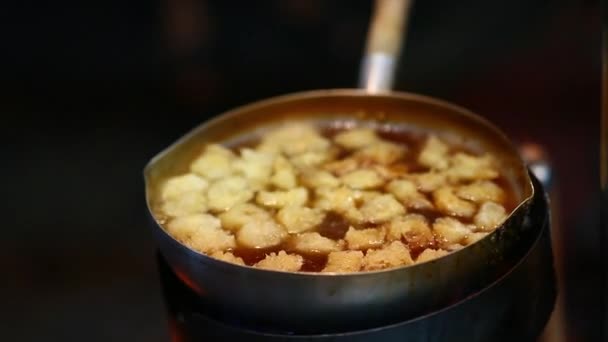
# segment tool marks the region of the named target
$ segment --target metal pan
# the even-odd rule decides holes
[[[361,78],[367,89],[323,90],[287,95],[251,104],[220,115],[196,128],[152,159],[144,170],[147,202],[152,220],[152,228],[161,253],[181,280],[197,293],[205,304],[249,324],[300,333],[318,333],[341,332],[356,326],[360,329],[371,328],[418,316],[449,305],[475,292],[499,278],[522,258],[530,235],[523,232],[526,227],[523,222],[529,214],[529,207],[534,191],[528,172],[516,149],[502,132],[489,122],[465,109],[437,99],[414,94],[389,91],[397,51],[394,31],[402,32],[403,17],[394,13],[404,13],[409,3],[399,0],[378,1],[369,41],[377,41],[376,35],[392,37],[392,44],[369,44]],[[381,271],[336,275],[309,273],[276,272],[231,264],[214,259],[190,249],[170,236],[154,217],[154,192],[158,184],[168,177],[184,171],[188,163],[205,143],[230,141],[244,134],[254,134],[285,120],[308,120],[319,126],[349,123],[407,128],[434,132],[450,140],[457,140],[470,148],[492,152],[499,157],[502,169],[515,188],[518,205],[501,227],[480,241],[447,256],[421,264]]]

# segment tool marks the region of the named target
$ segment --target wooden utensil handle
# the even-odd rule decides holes
[[[370,92],[386,91],[391,89],[393,82],[393,78],[396,67],[396,63],[400,55],[404,35],[407,25],[407,21],[413,0],[376,0],[375,3],[373,16],[370,23],[368,34],[365,54],[362,65],[360,81],[360,86]]]

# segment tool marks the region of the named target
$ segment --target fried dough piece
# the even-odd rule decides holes
[[[233,231],[237,231],[244,225],[250,222],[264,220],[270,220],[271,218],[267,211],[262,208],[250,203],[242,203],[234,206],[227,211],[219,215],[219,219],[221,220],[223,228]]]
[[[441,249],[437,250],[429,248],[427,248],[421,253],[419,255],[416,260],[416,263],[420,263],[436,259],[446,255],[450,253],[449,252]]]
[[[198,213],[205,213],[207,209],[207,200],[205,192],[209,185],[208,181],[192,173],[190,173],[169,178],[161,188],[161,196],[162,201],[160,209],[166,215],[174,217],[185,216]]]
[[[293,248],[297,251],[305,253],[328,253],[341,250],[342,248],[342,244],[336,241],[322,236],[317,232],[308,232],[299,234],[293,237]]]
[[[381,246],[385,240],[385,236],[386,232],[382,229],[377,228],[357,229],[350,227],[345,236],[345,240],[350,250],[365,250],[371,248],[375,248]]]
[[[419,214],[409,214],[403,217],[399,217],[394,219],[388,223],[387,236],[387,240],[390,241],[400,240],[404,237],[408,244],[419,246],[426,246],[433,243],[434,239],[434,236],[426,218]]]
[[[421,210],[428,209],[434,209],[433,205],[426,197],[426,196],[418,191],[416,185],[413,181],[400,179],[391,181],[387,186],[387,190],[390,192],[408,208]]]
[[[366,165],[378,163],[378,164],[387,165],[391,164],[399,159],[406,151],[406,147],[385,141],[381,141],[365,147],[355,152],[353,157],[362,164]]]
[[[191,163],[190,167],[190,171],[207,179],[212,180],[230,176],[233,172],[233,162],[236,158],[233,152],[226,148],[218,144],[210,144],[205,148],[204,152]]]
[[[264,137],[262,144],[269,143],[279,145],[283,153],[290,157],[303,154],[309,152],[327,150],[330,146],[330,141],[320,135],[315,127],[307,123],[291,123],[285,125],[279,129],[271,132]]]
[[[475,233],[470,233],[465,239],[465,244],[468,245],[472,244],[482,239],[488,235],[490,233],[488,232],[473,232]]]
[[[168,232],[177,240],[195,250],[204,253],[212,253],[217,251],[221,251],[236,247],[234,236],[221,228],[221,223],[219,219],[207,214],[197,214],[176,218],[170,221],[167,227]]]
[[[340,180],[331,173],[327,171],[321,170],[316,170],[312,169],[310,170],[304,170],[300,176],[300,180],[303,185],[312,188],[334,188],[340,186]]]
[[[341,176],[350,172],[357,170],[360,166],[359,162],[353,158],[346,158],[344,159],[336,160],[325,164],[323,167],[325,170],[330,172],[338,176]]]
[[[389,220],[397,216],[405,214],[405,208],[390,194],[385,194],[383,195],[377,196],[367,201],[361,206],[360,211],[368,222],[377,223],[381,223]]]
[[[243,176],[230,176],[232,177],[222,178],[211,184],[207,193],[208,201],[208,207],[212,210],[221,212],[228,210],[235,205],[247,202],[253,197],[253,192],[249,187],[249,183]]]
[[[279,245],[288,235],[284,228],[277,224],[271,218],[266,220],[258,220],[249,222],[242,226],[237,233],[237,242],[241,245],[248,248],[266,248]]]
[[[462,181],[485,180],[497,178],[500,175],[494,166],[494,158],[488,154],[479,157],[460,152],[462,153],[457,153],[450,158],[450,166],[446,171],[449,180],[453,183]]]
[[[225,252],[217,251],[212,253],[211,252],[210,256],[219,260],[239,265],[245,265],[245,264],[242,258],[238,257],[236,257],[233,253],[229,252]]]
[[[427,167],[431,169],[439,170],[443,170],[448,168],[449,164],[448,155],[449,147],[444,143],[440,139],[434,135],[430,135],[427,139],[418,157],[418,162],[422,165]]]
[[[477,214],[475,215],[474,220],[475,225],[482,231],[491,231],[502,224],[506,218],[507,214],[505,208],[501,205],[497,203],[493,202],[484,202],[481,206]]]
[[[374,171],[370,169],[358,169],[345,174],[340,178],[341,182],[347,186],[353,189],[370,189],[378,187],[384,183],[384,179],[381,177]]]
[[[290,161],[297,169],[302,170],[307,169],[313,167],[318,167],[322,164],[330,161],[335,158],[338,151],[332,148],[332,149],[323,150],[319,151],[311,151],[296,155],[290,158]]]
[[[433,230],[438,236],[442,246],[447,246],[455,244],[460,244],[466,237],[472,233],[472,232],[469,228],[459,221],[453,218],[449,217],[437,218],[433,224]]]
[[[299,271],[303,264],[303,257],[299,255],[295,254],[288,254],[284,251],[280,251],[277,253],[272,253],[268,254],[265,258],[254,265],[254,267],[270,270],[282,271],[291,272],[295,272]]]
[[[296,173],[291,163],[285,158],[281,156],[275,159],[273,167],[273,173],[270,179],[270,183],[275,186],[279,188],[284,190],[288,190],[297,187],[297,180]]]
[[[373,250],[368,250],[363,260],[363,269],[368,271],[377,270],[413,264],[413,261],[409,252],[405,245],[399,241],[394,241],[387,246],[381,249]]]
[[[331,210],[342,213],[351,208],[355,208],[355,202],[360,196],[360,194],[353,190],[343,186],[338,188],[318,188],[315,190],[317,199],[314,204],[315,207],[327,211]]]
[[[188,192],[190,193],[185,193],[180,196],[170,198],[164,201],[161,206],[161,210],[168,216],[177,217],[186,216],[194,214],[201,214],[207,212],[207,198],[203,193],[197,192]]]
[[[169,178],[163,185],[161,189],[161,199],[165,201],[178,198],[188,193],[199,193],[204,194],[204,191],[209,187],[209,182],[193,173],[185,174]]]
[[[368,146],[378,141],[379,139],[374,130],[369,128],[354,128],[337,134],[334,138],[335,143],[347,149],[355,150],[363,147]]]
[[[301,206],[305,204],[308,200],[308,190],[305,188],[299,187],[286,191],[260,191],[256,197],[256,202],[267,207],[276,208],[280,208],[288,206]]]
[[[324,212],[318,209],[312,209],[307,207],[297,206],[285,206],[277,214],[277,221],[285,227],[289,233],[300,233],[312,229],[318,225],[323,221],[325,214]]]
[[[477,181],[467,185],[461,186],[456,190],[456,195],[459,197],[473,202],[480,203],[488,201],[497,202],[499,203],[503,201],[505,196],[504,192],[498,185],[491,181],[485,180]]]
[[[447,176],[445,172],[432,172],[420,173],[416,173],[407,175],[407,177],[415,182],[419,191],[427,193],[432,192],[447,184]]]
[[[470,218],[475,214],[476,208],[475,204],[472,203],[455,196],[453,187],[445,186],[438,189],[433,192],[433,197],[436,208],[443,213],[447,215]]]
[[[327,263],[325,267],[322,271],[323,272],[341,273],[356,272],[360,270],[362,266],[364,254],[360,251],[338,251],[329,253]]]
[[[243,175],[249,182],[249,186],[256,189],[262,189],[268,181],[272,173],[274,161],[277,155],[267,152],[262,152],[247,148],[241,149],[240,157],[233,161],[233,167],[235,171]]]

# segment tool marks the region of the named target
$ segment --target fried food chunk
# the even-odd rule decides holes
[[[374,171],[370,169],[358,169],[360,170],[355,170],[343,175],[341,178],[342,183],[349,187],[353,189],[369,189],[378,187],[384,183],[384,180]]]
[[[360,251],[338,251],[329,253],[327,263],[322,272],[341,273],[356,272],[360,270],[362,266],[364,254]]]
[[[285,229],[270,219],[265,220],[257,220],[248,222],[240,228],[237,233],[237,242],[241,245],[248,248],[266,248],[278,245],[287,237],[287,233]]]
[[[276,208],[281,208],[287,206],[303,206],[308,200],[308,190],[305,188],[300,187],[285,191],[262,191],[258,192],[256,199],[257,203],[263,205],[267,207]]]
[[[299,271],[303,264],[303,257],[299,255],[295,254],[288,254],[284,251],[280,251],[277,253],[272,253],[268,254],[265,258],[254,265],[254,267],[263,269],[280,271],[293,272]]]
[[[233,161],[233,169],[246,177],[245,178],[249,181],[250,187],[257,188],[262,188],[268,181],[270,177],[275,159],[275,155],[271,153],[258,151],[248,148],[241,149],[240,157]]]
[[[289,233],[300,233],[312,229],[318,225],[323,221],[325,214],[323,211],[300,206],[285,206],[277,214],[277,221],[285,227]]]
[[[470,229],[462,223],[456,219],[449,217],[437,218],[433,224],[433,230],[438,236],[440,242],[442,246],[447,246],[455,244],[459,244],[464,241],[465,238],[473,232]]]
[[[403,238],[411,245],[422,246],[426,246],[434,242],[434,236],[426,218],[422,215],[418,214],[409,214],[402,217],[397,217],[388,223],[387,236],[388,241],[400,240]]]
[[[399,241],[394,241],[387,246],[381,249],[367,251],[366,255],[363,259],[363,269],[368,271],[377,270],[413,264],[413,261],[409,252],[405,245]]]
[[[355,150],[363,147],[371,145],[379,140],[374,130],[369,128],[355,128],[339,133],[334,137],[334,141],[339,145],[347,149]]]
[[[416,184],[419,191],[428,193],[434,191],[443,186],[447,184],[447,175],[443,172],[436,172],[430,171],[432,172],[410,174],[407,177],[413,180]]]
[[[418,157],[418,162],[422,165],[427,167],[431,169],[442,170],[448,168],[449,164],[448,157],[449,147],[444,143],[440,139],[434,135],[430,135],[427,139]]]
[[[291,157],[290,161],[296,168],[301,170],[313,167],[317,167],[321,164],[333,159],[337,151],[333,149],[329,149],[324,151],[311,151]]]
[[[210,256],[216,259],[235,264],[241,265],[245,265],[245,264],[242,258],[238,257],[236,257],[233,253],[229,252],[225,252],[218,251],[211,253]]]
[[[504,192],[498,185],[491,181],[485,180],[477,181],[470,184],[459,187],[456,191],[456,195],[459,197],[473,202],[480,203],[488,201],[498,202],[502,202],[504,198]]]
[[[390,194],[385,194],[374,197],[364,203],[360,210],[366,221],[373,223],[381,223],[389,220],[397,216],[405,214],[405,208]]]
[[[419,141],[416,134],[402,137],[412,146],[387,136],[370,126],[345,125],[336,135],[318,128],[310,121],[293,122],[289,117],[283,124],[270,130],[260,126],[253,134],[260,143],[231,150],[218,143],[207,144],[185,173],[160,182],[153,208],[161,213],[159,220],[171,235],[188,247],[217,259],[240,265],[251,264],[245,250],[257,249],[268,254],[253,267],[294,272],[309,269],[309,261],[316,265],[327,256],[327,262],[322,272],[340,273],[375,270],[413,264],[412,255],[416,256],[416,263],[432,260],[476,242],[487,236],[507,218],[505,204],[512,194],[499,177],[500,161],[489,153],[479,155],[465,152],[432,133]],[[316,255],[319,260],[305,259]]]
[[[220,179],[211,184],[207,193],[208,201],[208,206],[211,210],[218,211],[224,211],[229,210],[232,206],[249,201],[253,196],[253,192],[249,187],[249,183],[243,176],[232,176],[230,177]]]
[[[195,250],[204,253],[212,253],[218,251],[222,251],[236,246],[234,236],[221,228],[221,223],[219,219],[207,214],[197,214],[176,218],[170,221],[167,227],[168,232],[177,240]]]
[[[505,219],[506,219],[507,215],[505,208],[501,205],[497,203],[493,202],[484,202],[481,206],[477,214],[475,215],[474,220],[475,225],[482,231],[491,231],[502,224]]]
[[[449,180],[454,183],[462,181],[484,180],[497,178],[500,175],[494,166],[494,158],[488,154],[479,157],[460,152],[462,153],[457,153],[450,158],[450,166],[446,171]]]
[[[161,208],[163,213],[169,216],[176,217],[185,216],[198,213],[205,213],[207,209],[207,200],[205,194],[198,192],[189,192],[177,197],[173,197],[166,200],[162,203]]]
[[[373,144],[362,148],[354,153],[354,158],[363,164],[366,165],[378,163],[378,164],[389,165],[401,158],[406,151],[405,147],[392,143],[384,141],[380,141]]]
[[[465,244],[468,245],[472,244],[482,239],[488,235],[490,233],[488,232],[476,232],[469,234],[465,239]]]
[[[233,166],[232,164],[236,157],[232,151],[218,144],[209,144],[202,154],[191,163],[190,168],[191,171],[207,179],[212,180],[224,177],[227,177],[231,175],[233,171]]]
[[[332,210],[341,213],[345,212],[351,208],[355,208],[355,202],[360,195],[355,191],[343,186],[338,188],[327,188],[325,187],[316,189],[316,200],[314,204],[315,207],[321,209],[328,211]]]
[[[278,149],[290,157],[303,154],[308,152],[323,151],[329,149],[330,145],[330,141],[320,135],[313,125],[302,122],[286,124],[273,131],[268,132],[264,137],[260,145],[260,150],[272,151]]]
[[[334,240],[322,236],[317,232],[308,232],[306,233],[302,233],[294,236],[292,241],[293,245],[293,248],[297,251],[305,253],[327,253],[342,250],[342,244]]]
[[[171,199],[175,199],[185,194],[194,192],[204,194],[204,192],[208,187],[208,181],[192,173],[181,175],[169,178],[163,185],[161,189],[161,199],[165,201]]]
[[[300,182],[305,186],[312,188],[332,188],[340,186],[340,180],[331,173],[327,171],[321,170],[304,170],[300,176]]]
[[[341,176],[348,173],[356,170],[360,167],[359,163],[356,159],[352,158],[346,158],[344,159],[336,160],[325,164],[323,167],[326,170],[338,176]]]
[[[365,250],[371,248],[375,248],[381,246],[384,242],[386,233],[384,229],[374,228],[361,229],[357,229],[350,227],[346,233],[345,238],[344,238],[347,244],[349,249],[354,250]]]
[[[375,171],[378,175],[384,179],[389,181],[400,177],[408,173],[408,168],[406,164],[400,163],[396,163],[391,165],[385,165],[375,164],[371,166],[371,169]]]
[[[273,167],[273,173],[270,179],[270,183],[275,186],[279,188],[284,190],[288,190],[297,187],[297,180],[296,173],[291,163],[285,158],[281,156],[275,159]]]
[[[436,208],[444,214],[449,215],[470,218],[475,214],[476,206],[472,203],[455,196],[453,187],[445,186],[438,189],[433,192],[433,197]]]
[[[436,250],[435,249],[427,248],[421,253],[419,255],[416,260],[416,263],[420,263],[428,261],[433,260],[446,255],[450,253],[449,252],[445,250],[440,249]]]
[[[262,208],[250,203],[241,203],[232,207],[227,211],[219,215],[223,228],[233,231],[236,231],[249,222],[263,220],[270,220],[271,218],[269,214]]]
[[[415,183],[409,180],[400,179],[391,181],[387,186],[387,190],[390,192],[408,208],[421,210],[428,209],[433,209],[433,205],[426,197],[426,196],[418,191]]]

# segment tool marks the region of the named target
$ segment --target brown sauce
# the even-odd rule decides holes
[[[319,253],[318,254],[314,254],[299,254],[304,258],[304,262],[300,271],[309,272],[319,272],[323,270],[327,263],[328,255]]]
[[[409,173],[415,173],[428,172],[428,168],[418,163],[417,158],[423,146],[426,137],[426,133],[397,130],[377,130],[377,134],[382,138],[397,144],[406,145],[408,149],[404,156],[393,164],[396,170],[403,170]],[[354,224],[337,212],[329,211],[324,219],[314,230],[322,236],[335,240],[342,240],[351,225],[356,229],[377,228],[378,224],[366,224],[360,225]],[[236,256],[242,258],[247,265],[251,266],[262,260],[270,253],[277,253],[282,250],[288,253],[296,253],[291,246],[291,242],[288,239],[280,245],[264,249],[255,249],[238,247],[231,251]],[[310,272],[319,272],[325,267],[328,258],[326,254],[318,253],[297,253],[302,256],[304,261],[301,271]],[[413,259],[417,258],[426,248],[438,248],[440,242],[434,238],[430,241],[413,237],[404,237],[401,241],[408,246]],[[504,190],[505,196],[502,204],[509,213],[518,205],[513,187],[503,174],[498,179],[492,180]],[[229,146],[235,152],[246,147],[254,148],[260,139],[256,137],[241,137]],[[437,218],[447,216],[437,210],[431,209],[408,209],[407,213],[416,213],[425,216],[431,225]],[[333,127],[321,128],[321,134],[330,139],[345,129]],[[451,154],[458,152],[465,152],[476,155],[477,154],[460,146],[451,146]],[[337,157],[341,159],[348,157],[351,152],[345,149],[338,148]],[[465,224],[472,223],[472,219],[457,218]],[[432,196],[426,194],[427,198],[432,201]]]
[[[343,239],[351,224],[349,221],[341,215],[335,212],[331,211],[326,214],[324,219],[321,223],[317,228],[317,232],[321,235],[328,238],[336,240]]]
[[[418,241],[412,240],[408,241],[406,240],[405,242],[407,245],[410,251],[410,256],[415,260],[425,249],[429,248],[433,248],[433,249],[437,248],[438,244],[435,238],[434,240],[427,242],[429,243],[422,243]]]

